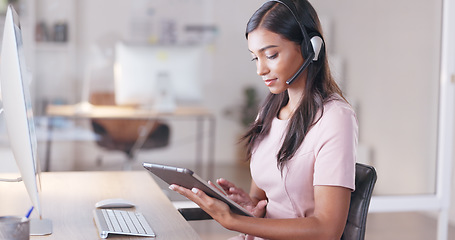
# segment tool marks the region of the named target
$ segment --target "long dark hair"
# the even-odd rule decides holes
[[[292,158],[311,128],[322,116],[324,103],[332,99],[337,94],[344,99],[341,91],[331,75],[326,56],[325,46],[322,47],[318,60],[310,64],[307,70],[307,76],[305,88],[300,104],[290,119],[286,135],[282,145],[277,155],[277,165],[281,170],[285,163]],[[303,35],[297,22],[287,7],[280,3],[274,1],[270,1],[262,5],[253,15],[248,22],[246,30],[246,37],[248,40],[248,34],[260,27],[280,35],[289,40],[301,45],[303,39]],[[254,148],[269,132],[272,124],[273,119],[277,117],[280,109],[288,103],[289,97],[286,91],[279,94],[274,94],[270,93],[260,109],[258,116],[242,139],[246,141],[248,159],[250,159]],[[307,0],[293,0],[301,20],[301,22],[309,35],[318,35],[322,37],[322,31],[318,17],[315,10]],[[306,50],[302,54],[308,56]],[[308,49],[305,45],[302,49]]]

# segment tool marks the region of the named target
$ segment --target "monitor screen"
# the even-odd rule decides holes
[[[11,148],[27,191],[33,205],[39,214],[40,219],[42,215],[39,194],[40,185],[39,176],[39,165],[37,157],[37,143],[34,125],[32,106],[29,89],[30,82],[27,76],[23,45],[21,29],[18,16],[11,4],[7,11],[5,22],[2,45],[0,60],[0,78],[2,98],[6,127]],[[50,234],[52,227],[50,221],[46,221],[43,232],[36,233],[39,235]],[[31,228],[35,227],[31,221]],[[31,229],[31,234],[35,233]]]
[[[116,44],[116,58],[114,74],[116,103],[119,105],[126,105],[155,106],[172,102],[176,104],[186,104],[197,103],[202,100],[201,77],[202,60],[204,49],[200,46],[164,46],[142,45],[132,45],[121,43]]]

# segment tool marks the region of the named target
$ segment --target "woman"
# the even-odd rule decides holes
[[[295,0],[291,1],[268,1],[256,11],[247,24],[246,35],[249,49],[257,66],[257,74],[262,77],[270,92],[255,121],[243,139],[247,141],[252,181],[249,195],[225,179],[218,179],[217,183],[225,190],[229,197],[253,213],[257,217],[247,217],[233,214],[224,203],[209,197],[198,189],[189,190],[172,184],[171,188],[192,200],[222,225],[228,229],[244,233],[241,237],[248,239],[340,239],[344,229],[349,208],[351,192],[354,188],[355,155],[357,142],[357,123],[354,112],[343,96],[330,74],[324,45],[320,49],[310,48],[308,36],[323,36],[316,12],[307,0]],[[299,74],[295,75],[309,58],[311,63]],[[315,52],[314,60],[310,52]]]

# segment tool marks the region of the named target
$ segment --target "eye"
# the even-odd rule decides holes
[[[250,60],[253,61],[257,61],[258,59],[258,57],[254,57]]]
[[[276,53],[270,56],[267,56],[267,59],[275,59],[278,55],[278,53]]]

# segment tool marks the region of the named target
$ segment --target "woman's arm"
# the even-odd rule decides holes
[[[226,228],[231,230],[269,239],[310,239],[314,240],[321,239],[340,239],[344,229],[349,209],[351,190],[343,187],[323,186],[315,186],[315,208],[314,215],[305,218],[283,219],[272,219],[247,217],[234,214],[230,211],[228,206],[222,202],[208,196],[200,190],[195,189],[191,190],[181,187],[173,185],[174,190],[184,195],[195,202],[205,211]]]
[[[249,219],[245,217],[237,215],[231,215],[233,220],[226,221],[226,228],[237,231],[269,239],[340,239],[344,229],[349,209],[351,190],[343,187],[319,186],[315,186],[315,210],[314,215],[306,218],[284,219],[263,219],[255,218]]]

